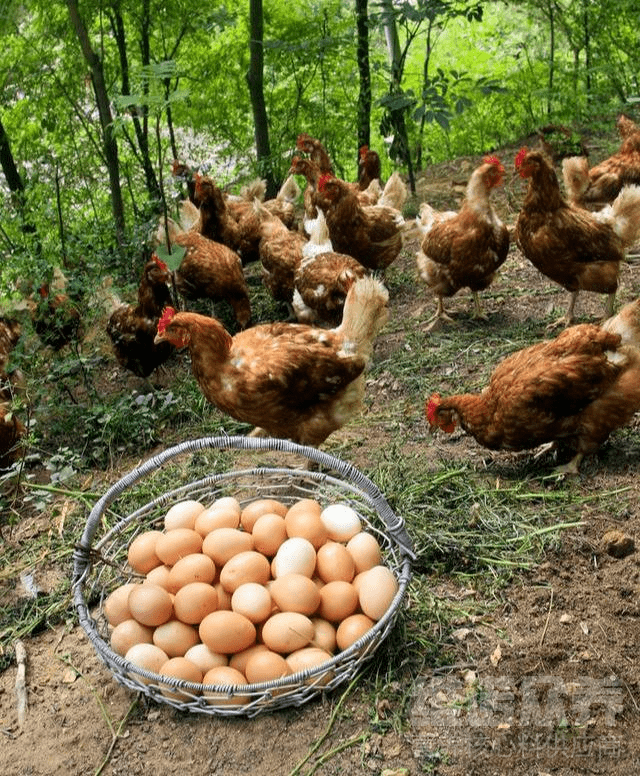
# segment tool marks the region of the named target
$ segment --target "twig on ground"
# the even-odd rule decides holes
[[[551,588],[549,605],[548,612],[540,639],[539,643],[539,647],[542,647],[547,631],[552,609],[553,603],[553,588]]]
[[[26,680],[26,670],[27,654],[23,643],[18,639],[15,644],[15,652],[17,667],[17,671],[15,683],[15,688],[17,704],[18,727],[21,729],[24,725],[28,708]]]

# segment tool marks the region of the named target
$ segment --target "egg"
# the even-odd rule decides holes
[[[168,578],[172,567],[164,564],[163,564],[152,569],[147,573],[143,583],[150,583],[155,584],[168,590]]]
[[[133,619],[128,619],[118,624],[113,630],[110,637],[110,644],[113,651],[122,656],[126,655],[127,651],[136,644],[143,643],[152,643],[153,639],[153,628],[141,624]]]
[[[252,532],[254,524],[258,518],[264,514],[271,513],[275,513],[285,517],[288,507],[275,499],[258,499],[246,505],[241,512],[240,521],[242,527],[245,531]]]
[[[219,581],[215,585],[216,590],[218,598],[217,610],[231,610],[231,595],[222,585]]]
[[[228,560],[220,571],[220,582],[225,589],[232,593],[241,585],[252,581],[264,585],[270,577],[270,564],[266,557],[258,552],[251,550],[239,553]]]
[[[315,569],[316,559],[316,551],[312,543],[308,540],[301,537],[293,537],[284,541],[278,550],[272,561],[272,572],[274,579],[289,573],[299,573],[309,577],[313,575]]]
[[[204,676],[202,681],[204,685],[210,685],[224,687],[241,687],[247,684],[247,681],[243,674],[230,666],[221,666],[209,670]],[[215,706],[238,705],[245,705],[250,702],[250,696],[241,694],[241,692],[217,692],[210,690],[204,690],[203,696],[207,703]]]
[[[151,643],[139,643],[130,647],[125,656],[125,659],[138,667],[151,673],[159,674],[162,665],[170,658],[162,649]],[[144,684],[149,684],[152,680],[146,678],[132,671],[129,675],[134,679]]]
[[[173,613],[173,607],[172,598],[168,591],[157,585],[150,583],[138,585],[130,591],[128,598],[128,606],[133,618],[140,623],[147,626],[154,627],[162,624],[170,619]]]
[[[199,634],[201,641],[207,645],[211,651],[224,654],[230,654],[242,651],[252,645],[256,638],[256,629],[253,623],[242,615],[236,612],[224,610],[217,610],[207,615],[199,625]]]
[[[182,622],[192,625],[197,625],[210,613],[218,609],[218,594],[215,586],[204,582],[192,582],[181,587],[175,595],[173,605],[175,617]]]
[[[322,507],[318,502],[312,499],[302,499],[290,507],[285,517],[285,525],[288,537],[301,537],[310,541],[316,550],[328,539],[327,530],[321,518]]]
[[[209,532],[204,539],[202,543],[202,552],[210,557],[214,562],[218,568],[222,568],[228,560],[238,553],[253,550],[253,540],[251,534],[236,528],[222,527]]]
[[[204,537],[213,530],[224,527],[234,528],[238,528],[240,521],[240,507],[237,501],[233,499],[235,503],[236,507],[231,504],[216,502],[211,506],[200,513],[196,518],[194,528],[197,531]],[[225,501],[224,499],[219,499],[220,502]]]
[[[346,548],[354,561],[355,569],[355,573],[358,574],[375,566],[381,564],[382,555],[381,548],[376,538],[372,534],[362,531],[353,536],[346,544]]]
[[[336,641],[337,645],[340,650],[345,650],[359,639],[373,627],[375,623],[372,619],[363,614],[356,613],[347,617],[339,624],[336,634]]]
[[[168,677],[196,684],[201,684],[203,677],[201,670],[192,662],[184,657],[180,656],[171,658],[162,666],[159,672],[161,676]],[[199,689],[191,689],[187,688],[181,689],[174,688],[169,685],[161,685],[161,691],[163,695],[174,700],[187,702],[193,700],[193,697],[200,694]]]
[[[346,542],[362,529],[361,519],[355,510],[346,504],[332,504],[323,509],[321,516],[322,521],[326,528],[329,539],[339,542]]]
[[[158,539],[156,545],[156,553],[163,563],[172,566],[181,558],[193,553],[198,553],[201,551],[203,539],[195,530],[188,528],[176,528],[161,535]]]
[[[261,633],[262,639],[268,648],[279,653],[289,653],[308,645],[313,637],[314,627],[310,619],[302,614],[294,612],[280,612],[272,615],[264,624]]]
[[[215,580],[216,570],[215,563],[208,555],[201,553],[191,553],[177,560],[170,570],[167,582],[167,588],[170,593],[177,593],[183,586],[193,582],[200,582],[211,583]]]
[[[269,651],[267,646],[262,643],[257,643],[240,652],[231,655],[229,661],[229,665],[239,671],[246,676],[245,671],[247,663],[252,656],[258,653]]]
[[[336,633],[336,629],[331,623],[324,619],[315,616],[312,620],[314,628],[314,634],[312,640],[313,645],[323,649],[327,652],[333,654],[337,646]]]
[[[173,657],[184,656],[188,649],[197,644],[200,640],[197,629],[190,625],[175,619],[173,619],[155,628],[153,634],[153,643],[160,648],[171,658]]]
[[[269,591],[264,585],[254,582],[248,582],[240,585],[236,588],[231,597],[231,610],[242,614],[255,624],[262,622],[270,615],[272,608],[272,597]]]
[[[283,656],[266,649],[250,656],[246,664],[244,673],[249,683],[254,684],[265,682],[271,682],[279,679],[291,673],[291,669]]]
[[[124,621],[132,618],[128,603],[128,597],[131,590],[138,586],[134,583],[127,583],[116,588],[105,600],[103,606],[103,611],[110,625],[115,626]]]
[[[389,608],[398,590],[398,582],[394,574],[387,566],[377,565],[359,575],[358,593],[359,603],[363,613],[375,621],[379,620]]]
[[[290,668],[292,673],[296,673],[310,669],[314,669],[332,659],[333,656],[321,648],[315,647],[306,647],[293,652],[286,657],[286,661]],[[314,684],[325,685],[332,679],[334,674],[332,670],[327,670],[326,673],[320,673],[305,680],[305,684],[309,685]]]
[[[186,658],[195,664],[201,671],[203,675],[212,668],[228,664],[228,659],[226,655],[212,652],[206,645],[200,642],[188,649],[184,656]]]
[[[205,509],[204,505],[198,501],[194,500],[186,500],[175,504],[166,512],[164,519],[164,526],[166,532],[177,528],[188,528],[193,529],[197,515]]]
[[[282,543],[287,539],[287,533],[285,525],[285,520],[282,516],[275,513],[267,513],[260,516],[256,521],[253,527],[252,533],[254,549],[270,557],[274,556]]]
[[[281,575],[270,584],[271,597],[281,611],[298,612],[307,615],[314,614],[320,603],[320,591],[314,582],[309,577],[295,573]]]
[[[351,582],[355,573],[355,564],[352,557],[344,545],[338,542],[332,541],[328,541],[318,549],[316,559],[316,572],[321,579],[325,582],[339,580]]]
[[[320,589],[320,593],[321,601],[317,612],[320,617],[334,623],[339,622],[353,613],[356,609],[358,605],[358,594],[354,588],[350,583],[343,580],[336,580],[328,583]]]
[[[156,545],[159,538],[163,536],[162,531],[152,530],[137,535],[131,542],[128,548],[127,560],[132,569],[141,574],[146,574],[152,569],[162,564],[161,560],[156,553]]]

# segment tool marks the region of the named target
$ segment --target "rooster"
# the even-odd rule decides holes
[[[416,254],[418,270],[421,277],[437,296],[437,307],[435,315],[428,323],[428,328],[432,329],[443,322],[452,320],[445,312],[443,298],[452,296],[463,287],[470,287],[474,302],[474,318],[486,318],[480,303],[479,291],[486,289],[492,282],[498,269],[505,262],[509,248],[509,236],[508,229],[495,212],[489,201],[491,191],[502,182],[505,169],[496,157],[486,157],[481,165],[472,173],[467,186],[466,195],[459,212],[449,211],[439,214],[428,207],[422,208],[418,226],[423,235],[420,249]]]
[[[625,256],[625,251],[640,235],[640,187],[634,186],[625,187],[609,208],[600,213],[593,213],[567,201],[562,195],[554,168],[548,157],[542,153],[524,148],[516,156],[515,165],[521,177],[529,179],[529,187],[516,222],[515,237],[523,253],[540,272],[571,293],[568,311],[557,321],[550,324],[550,328],[559,324],[569,325],[573,322],[575,303],[580,290],[608,294],[606,317],[612,316],[615,296],[618,285],[619,267]]]
[[[621,337],[593,324],[579,324],[566,329],[553,340],[538,343],[517,352],[503,360],[495,369],[486,388],[480,394],[459,394],[442,399],[436,392],[426,400],[425,413],[432,430],[438,428],[450,434],[458,423],[483,446],[489,449],[518,451],[565,442],[575,454],[570,461],[557,469],[558,473],[576,474],[584,456],[595,452],[614,430],[626,424],[640,407],[640,351],[632,346],[621,344]]]
[[[376,205],[363,207],[358,201],[357,195],[349,184],[328,174],[323,174],[318,181],[318,206],[322,208],[326,219],[330,238],[335,251],[352,256],[367,268],[374,270],[384,270],[397,258],[403,246],[403,233],[405,222],[400,211],[393,207]]]
[[[612,202],[626,185],[640,184],[640,127],[623,115],[618,118],[617,127],[623,142],[617,152],[590,169],[586,158],[581,156],[569,157],[563,161],[563,175],[568,198],[585,207],[599,207]]]
[[[240,421],[256,426],[252,435],[264,434],[288,439],[301,444],[318,445],[360,411],[364,389],[364,371],[371,357],[375,338],[387,319],[388,292],[380,282],[370,277],[353,284],[346,301],[341,325],[329,330],[298,324],[280,322],[255,326],[232,337],[216,319],[166,308],[159,323],[156,342],[169,342],[177,348],[188,347],[191,357],[192,371],[206,399],[221,411]]]
[[[172,302],[169,285],[171,274],[166,265],[154,254],[144,267],[138,290],[138,304],[121,304],[112,313],[107,323],[106,330],[111,341],[114,354],[121,366],[138,376],[146,379],[159,366],[169,358],[174,350],[166,343],[155,344],[154,339],[159,319],[163,309]]]

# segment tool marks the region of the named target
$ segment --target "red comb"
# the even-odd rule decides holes
[[[426,407],[426,415],[429,422],[432,426],[436,424],[436,419],[435,417],[438,405],[440,404],[440,395],[434,392],[430,397],[427,402]]]
[[[164,334],[166,327],[170,324],[172,320],[175,315],[175,310],[171,307],[166,307],[163,312],[158,324],[158,334]]]
[[[161,270],[164,271],[168,271],[168,267],[167,266],[158,256],[155,252],[152,256],[152,258],[156,263]]]
[[[364,145],[360,147],[359,152],[361,157],[365,156],[368,153],[369,149],[368,145]]]
[[[518,153],[515,158],[515,165],[517,169],[519,169],[524,159],[528,152],[528,148],[523,146]]]
[[[494,155],[490,155],[485,157],[484,156],[483,163],[488,164],[499,166],[501,165],[501,163],[498,157]]]
[[[318,183],[318,190],[323,191],[327,183],[334,178],[330,173],[325,173],[320,176]]]

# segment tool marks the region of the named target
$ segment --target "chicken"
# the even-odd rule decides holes
[[[52,280],[43,283],[38,289],[37,296],[37,301],[32,297],[28,300],[27,304],[30,309],[32,323],[35,331],[41,341],[45,346],[49,346],[55,351],[61,350],[65,345],[73,343],[77,345],[83,333],[80,310],[80,294],[70,291],[67,279],[61,269],[57,267],[53,270]]]
[[[155,344],[154,340],[159,319],[164,308],[172,302],[169,286],[171,275],[166,265],[154,254],[144,267],[138,290],[138,304],[121,304],[111,314],[107,323],[106,331],[111,341],[114,355],[122,367],[145,379],[171,356],[173,349],[166,343]]]
[[[623,115],[618,118],[617,124],[622,140],[619,150],[614,154],[590,169],[586,158],[579,156],[563,160],[563,173],[568,198],[573,201],[586,207],[599,207],[613,201],[624,186],[640,184],[640,127]]]
[[[632,345],[640,350],[640,296],[638,298],[622,307],[617,314],[607,319],[601,324],[601,328],[607,331],[620,335],[623,344],[627,344]]]
[[[483,446],[489,449],[518,451],[562,444],[570,447],[574,457],[556,471],[575,475],[584,456],[596,452],[614,430],[626,424],[640,407],[640,352],[635,347],[621,344],[621,337],[592,324],[579,324],[566,329],[553,340],[540,342],[508,356],[494,370],[487,387],[480,394],[458,394],[443,399],[435,392],[425,402],[425,412],[432,430],[439,428],[448,433],[452,432],[458,423]]]
[[[174,220],[168,219],[169,235],[169,243],[186,249],[179,266],[174,272],[176,290],[186,300],[209,299],[213,303],[223,301],[231,306],[239,328],[245,329],[249,324],[251,319],[251,306],[248,287],[239,255],[224,244],[211,240],[194,230],[184,231]],[[162,220],[154,237],[156,244],[164,244],[166,240],[165,224]]]
[[[256,426],[252,435],[264,434],[288,439],[301,444],[318,445],[360,411],[364,392],[364,371],[371,357],[375,338],[387,319],[388,292],[380,282],[370,277],[353,284],[346,301],[342,323],[334,329],[319,329],[300,324],[279,322],[255,326],[232,337],[216,319],[185,312],[176,313],[168,307],[160,321],[156,341],[167,341],[179,348],[187,347],[191,355],[192,371],[205,397],[221,411],[240,421]]]
[[[509,248],[509,234],[507,228],[497,215],[490,202],[491,189],[501,184],[505,169],[496,157],[486,157],[481,165],[472,173],[467,186],[466,195],[458,213],[447,211],[439,216],[429,207],[421,209],[419,227],[424,234],[420,249],[416,254],[417,267],[421,277],[437,297],[437,308],[434,316],[427,325],[432,329],[443,322],[452,320],[445,312],[443,298],[452,296],[463,287],[470,287],[474,301],[474,318],[486,318],[480,303],[479,291],[486,289],[492,282],[498,269],[505,262]]]
[[[355,281],[368,275],[369,271],[355,259],[345,254],[335,253],[329,237],[325,217],[320,209],[309,241],[302,248],[303,259],[296,271],[294,280],[293,309],[298,322],[311,324],[318,323],[337,325],[341,320],[344,303],[349,289]]]
[[[199,208],[200,202],[195,192],[195,187],[196,173],[188,164],[175,159],[174,158],[172,165],[172,176],[177,179],[185,181],[189,200],[196,208]]]
[[[264,285],[276,301],[285,302],[292,316],[292,303],[294,291],[294,281],[295,273],[302,260],[303,254],[303,247],[307,239],[299,232],[289,230],[284,224],[279,217],[268,212],[263,204],[257,202],[253,204],[257,211],[261,211],[260,218],[262,225],[262,235],[259,245],[259,253],[262,270],[262,279]]]
[[[275,198],[265,200],[263,203],[264,208],[272,214],[277,216],[287,228],[294,229],[296,224],[296,203],[302,193],[294,177],[290,174],[285,180],[279,190]]]
[[[261,224],[251,202],[246,201],[232,212],[222,191],[209,176],[197,176],[195,187],[196,195],[200,202],[200,232],[209,239],[222,243],[238,253],[244,265],[259,259],[258,247],[261,237]]]
[[[361,206],[354,191],[347,183],[327,174],[320,176],[318,184],[319,204],[325,215],[331,241],[335,251],[352,256],[367,268],[374,270],[384,270],[398,257],[403,245],[403,230],[406,225],[401,213],[397,209],[386,206]]]
[[[21,375],[17,370],[11,374],[8,370],[8,367],[12,350],[14,349],[20,339],[22,328],[18,320],[2,316],[0,319],[0,401],[10,400],[12,396],[14,384],[21,379]]]
[[[326,150],[320,141],[312,137],[306,133],[300,133],[297,138],[296,143],[296,148],[300,151],[307,154],[310,160],[317,164],[321,174],[326,173],[333,174],[333,166]]]
[[[640,233],[640,187],[633,186],[625,187],[607,211],[594,214],[569,202],[562,196],[555,171],[549,158],[540,152],[523,148],[516,157],[515,163],[521,177],[529,179],[528,190],[516,222],[515,237],[523,253],[540,272],[569,291],[571,295],[567,313],[550,326],[573,323],[575,302],[580,290],[608,294],[607,317],[611,316],[618,283],[619,267],[625,256],[625,249],[633,243]]]
[[[376,180],[380,181],[381,177],[381,161],[377,152],[369,149],[368,145],[362,145],[359,150],[358,179],[358,185],[361,190],[367,190],[372,181]]]
[[[394,171],[387,181],[376,203],[380,207],[390,207],[402,212],[408,196],[408,191],[407,186],[398,172]]]

